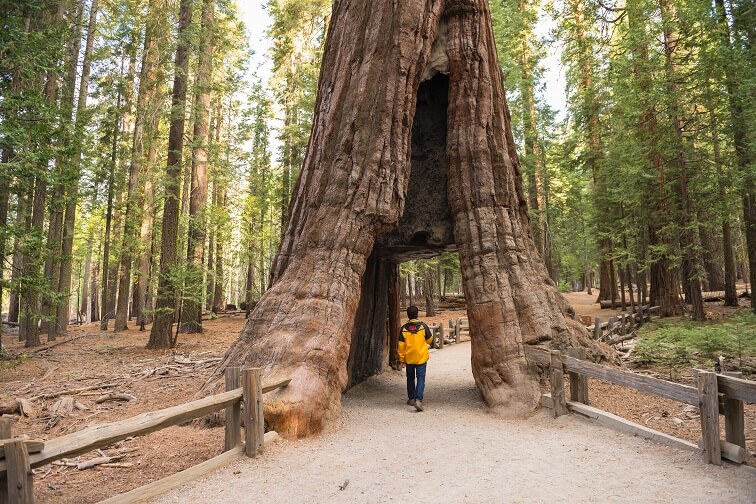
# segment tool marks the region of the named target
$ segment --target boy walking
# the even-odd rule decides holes
[[[422,403],[425,385],[426,368],[429,357],[428,346],[433,342],[433,334],[427,325],[418,319],[418,307],[413,305],[407,308],[408,322],[403,325],[400,332],[398,346],[398,352],[400,361],[403,367],[406,363],[407,389],[408,399],[407,404],[415,407],[418,412],[424,411]]]

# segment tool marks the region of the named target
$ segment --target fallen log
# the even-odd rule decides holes
[[[95,403],[98,404],[108,401],[125,401],[129,402],[137,400],[135,396],[128,394],[106,394],[99,397],[95,400]]]
[[[599,302],[601,309],[617,308],[621,306],[621,301],[619,300],[615,300],[614,302],[614,306],[612,306],[612,301],[610,300],[602,300]]]
[[[621,342],[626,341],[632,339],[636,337],[636,333],[635,332],[631,332],[631,333],[613,338],[610,339],[605,342],[610,345],[615,345]]]
[[[45,345],[41,346],[29,351],[24,352],[27,354],[33,354],[40,353],[66,343],[68,343],[85,337],[88,334],[86,333],[71,337]]]

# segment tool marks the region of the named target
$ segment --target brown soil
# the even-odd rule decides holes
[[[26,351],[13,333],[4,332],[2,342],[8,355],[16,360],[0,362],[0,404],[6,404],[18,397],[26,398],[104,384],[116,384],[112,387],[72,395],[76,400],[88,408],[54,420],[50,418],[50,410],[58,398],[34,400],[38,416],[31,418],[14,416],[13,434],[42,439],[55,438],[88,426],[127,418],[141,413],[187,402],[196,398],[195,394],[216,364],[212,359],[221,357],[242,328],[244,321],[243,315],[205,322],[205,332],[201,335],[180,335],[177,348],[170,351],[148,351],[144,349],[149,333],[132,330],[116,334],[100,331],[97,324],[72,327],[67,342],[48,350],[29,354],[28,359],[16,359]],[[223,442],[223,427],[207,429],[189,425],[166,429],[147,436],[126,440],[102,450],[106,454],[115,454],[120,450],[126,452],[120,462],[130,467],[100,467],[79,471],[75,467],[51,465],[35,470],[35,495],[38,502],[73,503],[82,504],[97,501],[162,478],[220,454]],[[695,442],[700,435],[697,413],[676,402],[642,395],[623,388],[592,380],[589,386],[591,404],[649,427]],[[581,293],[566,295],[578,314],[607,317],[611,310],[599,310],[593,302],[596,297]],[[746,406],[746,433],[749,452],[756,452],[756,406]],[[106,402],[95,405],[95,399],[108,392],[131,394],[137,400],[130,402]],[[445,323],[450,319],[467,316],[463,310],[441,310],[436,317],[424,318],[428,323]],[[86,460],[99,455],[93,451],[69,462]],[[211,360],[200,364],[181,364],[186,359],[193,361]]]

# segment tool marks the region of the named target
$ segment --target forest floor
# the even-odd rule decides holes
[[[404,403],[404,379],[396,372],[384,373],[349,391],[343,398],[344,414],[340,429],[312,439],[274,444],[262,458],[235,463],[214,476],[162,498],[159,502],[240,502],[268,500],[383,502],[408,498],[416,501],[491,502],[584,501],[590,499],[618,502],[664,502],[718,500],[756,502],[756,473],[739,468],[705,466],[698,456],[605,429],[573,415],[555,420],[540,411],[524,422],[499,418],[485,409],[470,372],[469,342],[433,351],[429,372],[425,414],[414,414]],[[22,397],[33,401],[29,416],[14,416],[13,434],[48,440],[79,429],[190,401],[243,326],[243,315],[207,321],[203,335],[180,335],[176,349],[159,352],[144,350],[149,333],[132,330],[116,334],[100,331],[97,324],[72,327],[65,344],[27,353],[13,333],[4,332],[2,343],[10,359],[0,364],[0,406]],[[220,454],[223,442],[223,428],[200,428],[190,425],[170,428],[142,437],[125,440],[101,452],[119,457],[113,464],[79,471],[74,464],[100,456],[94,452],[34,471],[36,502],[84,504],[97,501],[162,478]],[[679,403],[645,395],[590,379],[590,404],[641,424],[696,443],[701,435],[697,413]],[[600,310],[584,292],[566,295],[578,314],[608,317],[611,310]],[[748,451],[756,453],[756,406],[746,406],[746,431]],[[464,311],[447,311],[425,320],[433,324],[466,315]],[[131,401],[97,400],[110,393],[134,396]],[[59,400],[64,395],[74,398],[76,405]],[[349,479],[346,490],[338,490]]]

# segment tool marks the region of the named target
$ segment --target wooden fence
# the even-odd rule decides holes
[[[635,337],[634,331],[638,327],[651,320],[653,314],[658,312],[660,306],[636,306],[631,313],[623,313],[611,316],[606,322],[602,322],[602,317],[596,316],[593,320],[593,325],[587,326],[587,330],[592,334],[595,340],[605,341],[609,344],[615,344]],[[447,344],[461,342],[463,335],[469,336],[469,323],[467,318],[448,319],[447,325],[441,324],[433,324],[429,326],[434,334],[434,348],[441,349]]]
[[[469,326],[468,319],[465,318],[449,319],[447,325],[442,324],[430,324],[429,326],[434,336],[433,348],[440,349],[448,344],[461,342],[464,334],[469,338]]]
[[[720,465],[722,457],[737,463],[742,463],[749,457],[745,445],[744,403],[756,404],[756,382],[703,370],[694,370],[693,377],[696,387],[672,382],[648,376],[599,365],[585,360],[585,349],[571,348],[565,356],[559,352],[527,347],[526,352],[527,359],[546,367],[549,371],[551,393],[543,396],[542,404],[553,409],[555,418],[571,410],[593,418],[619,429],[679,447],[703,451],[705,462]],[[688,442],[653,430],[589,406],[588,377],[627,387],[646,394],[667,398],[698,407],[700,411],[702,439],[698,446]],[[570,382],[570,401],[565,400],[564,387],[564,375],[566,371]],[[725,440],[720,439],[720,414],[725,416]]]
[[[11,439],[10,419],[0,419],[0,504],[24,504],[34,502],[33,493],[32,469],[66,457],[74,456],[107,446],[132,436],[143,435],[192,420],[223,409],[226,416],[223,454],[186,471],[105,501],[110,503],[129,502],[159,494],[215,468],[220,467],[242,453],[252,458],[262,452],[264,439],[263,394],[288,385],[290,380],[262,386],[260,369],[243,369],[232,367],[225,370],[225,392],[165,409],[141,414],[124,420],[88,427],[77,432],[44,442]],[[244,403],[244,443],[241,438],[242,415],[240,407]]]
[[[615,344],[633,337],[633,333],[636,328],[651,320],[653,314],[659,312],[660,306],[652,306],[644,305],[635,307],[632,312],[611,316],[606,322],[602,322],[602,317],[596,316],[593,321],[593,325],[588,325],[587,330],[593,335],[593,339],[598,340],[608,340],[608,343]]]

